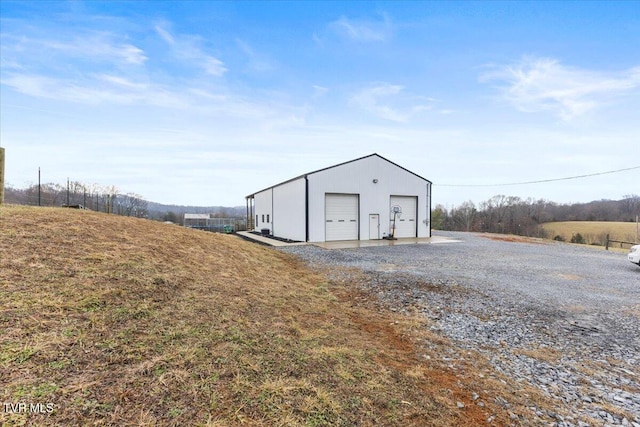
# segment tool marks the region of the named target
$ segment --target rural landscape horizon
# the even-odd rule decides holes
[[[640,0],[582,1],[354,1],[0,0],[0,426],[280,427],[640,427]]]

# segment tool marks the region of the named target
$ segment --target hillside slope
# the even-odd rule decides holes
[[[402,332],[419,325],[415,319],[387,317],[355,303],[357,296],[308,270],[296,258],[225,235],[213,234],[145,220],[57,208],[5,206],[0,209],[0,401],[5,402],[0,418],[4,425],[226,425],[391,425],[416,426],[481,425],[495,408],[467,404],[462,410],[455,401],[470,402],[470,393],[461,389],[457,378],[421,364],[410,339]]]

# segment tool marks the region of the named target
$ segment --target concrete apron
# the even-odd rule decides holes
[[[415,244],[435,244],[461,242],[460,241],[445,237],[439,236],[433,236],[429,238],[400,238],[396,240],[357,240],[345,241],[315,242],[307,243],[301,242],[291,243],[283,242],[263,236],[247,232],[239,232],[237,233],[249,239],[276,247],[281,247],[311,244],[326,249],[342,249],[366,247],[389,246]]]
[[[415,244],[435,244],[460,242],[461,241],[439,236],[433,236],[429,238],[399,238],[396,240],[364,240],[342,241],[320,242],[315,242],[309,243],[316,246],[327,249],[342,249],[368,247],[370,247],[404,245]]]

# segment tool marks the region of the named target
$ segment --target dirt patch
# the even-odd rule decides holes
[[[510,418],[504,409],[494,401],[479,400],[476,390],[481,390],[485,393],[497,395],[504,392],[504,384],[497,387],[481,378],[474,367],[462,363],[454,369],[441,362],[449,359],[452,342],[430,332],[424,316],[418,314],[399,316],[388,312],[380,306],[375,297],[362,290],[351,289],[347,290],[342,287],[334,291],[341,300],[357,308],[350,317],[354,324],[376,342],[389,344],[385,351],[378,354],[380,366],[392,366],[415,380],[416,393],[434,395],[436,400],[451,413],[441,415],[459,418],[455,425],[471,425],[476,426],[491,425],[490,419],[497,425],[507,425]],[[406,405],[415,405],[410,401],[405,401]]]
[[[636,317],[640,318],[640,305],[635,305],[625,310],[625,313]]]
[[[514,243],[520,243],[543,244],[548,244],[550,243],[543,240],[543,239],[523,236],[511,235],[501,235],[485,234],[481,234],[478,236],[485,238],[496,241],[500,241]]]

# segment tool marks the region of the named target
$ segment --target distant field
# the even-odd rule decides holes
[[[606,240],[606,235],[610,234],[610,239],[615,240],[631,242],[635,242],[636,230],[636,224],[631,222],[615,222],[593,221],[568,221],[564,222],[554,222],[542,224],[542,226],[547,233],[549,238],[553,238],[556,236],[560,236],[569,242],[574,234],[580,233],[587,244],[593,244],[604,245]]]

